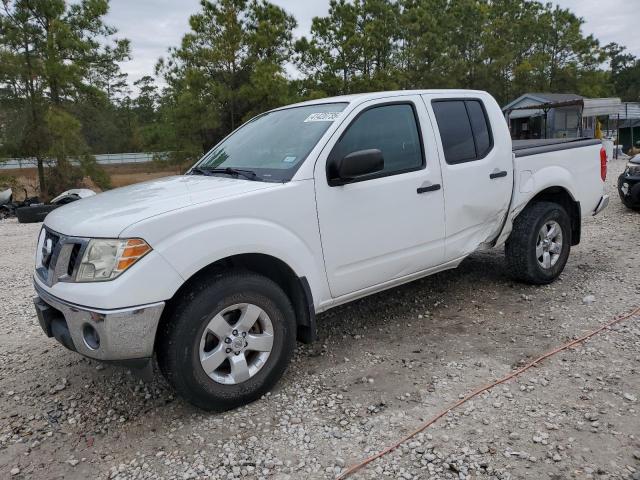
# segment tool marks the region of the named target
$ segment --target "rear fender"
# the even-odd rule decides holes
[[[508,238],[511,232],[515,218],[538,196],[542,193],[551,189],[560,189],[565,191],[570,196],[571,200],[579,205],[577,201],[577,189],[572,175],[568,170],[559,166],[548,166],[534,172],[527,170],[519,171],[514,194],[514,202],[504,228],[495,245],[503,244]],[[579,226],[581,213],[579,211],[577,220],[578,226],[577,232],[574,225],[574,240],[579,240]]]

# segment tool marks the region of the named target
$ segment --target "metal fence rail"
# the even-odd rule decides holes
[[[157,158],[163,158],[167,156],[167,152],[148,152],[144,153],[126,153],[106,154],[94,155],[97,163],[103,165],[116,165],[121,164],[144,163],[150,162]],[[23,169],[36,168],[37,162],[35,158],[20,158],[0,159],[0,169]],[[77,165],[79,163],[76,159],[70,162]]]

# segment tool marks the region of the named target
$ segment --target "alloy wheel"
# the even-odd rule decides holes
[[[563,236],[561,226],[555,221],[547,221],[542,226],[538,234],[536,246],[536,257],[540,266],[545,269],[549,269],[555,266],[561,254],[563,245]]]
[[[273,325],[268,315],[263,309],[253,304],[243,303],[230,306],[213,316],[207,325],[201,337],[199,355],[202,368],[211,379],[221,384],[238,384],[246,381],[255,376],[265,364],[270,355],[273,346],[274,332]]]

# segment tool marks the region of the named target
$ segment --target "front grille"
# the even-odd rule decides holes
[[[53,254],[56,250],[61,237],[54,233],[47,230],[43,247],[43,251],[42,264],[45,268],[49,268],[53,259]]]
[[[39,243],[41,262],[36,268],[37,273],[44,282],[50,286],[58,282],[65,282],[72,281],[77,271],[77,265],[88,243],[88,239],[76,237],[68,237],[49,230],[45,227],[44,239]]]
[[[69,260],[67,268],[67,275],[72,276],[74,272],[76,265],[77,260],[78,262],[78,255],[81,247],[81,243],[74,244],[70,253]]]

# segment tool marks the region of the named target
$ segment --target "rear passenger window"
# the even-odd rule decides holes
[[[465,105],[463,101],[439,101],[433,103],[433,107],[440,132],[446,162],[450,164],[455,164],[475,160],[476,155],[472,131]]]
[[[441,137],[446,163],[451,164],[456,164],[481,159],[489,153],[493,146],[492,136],[484,108],[481,102],[477,100],[447,100],[431,102],[433,107]]]
[[[465,101],[475,139],[477,158],[483,158],[492,149],[492,141],[486,116],[483,107],[479,101]]]
[[[331,155],[340,158],[357,151],[371,149],[381,149],[384,159],[384,170],[376,176],[382,176],[423,168],[423,158],[421,141],[415,114],[411,104],[393,104],[376,107],[366,110],[353,121],[334,148]]]

